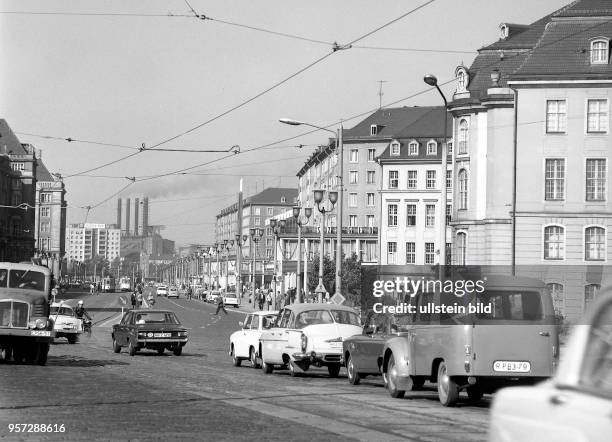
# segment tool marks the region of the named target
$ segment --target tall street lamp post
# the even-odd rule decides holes
[[[301,234],[301,230],[302,226],[308,224],[312,215],[312,208],[308,207],[304,207],[304,212],[305,218],[301,218],[301,207],[297,206],[293,208],[293,216],[295,220],[297,226],[298,234],[298,249],[297,262],[296,285],[296,298],[295,302],[298,303],[304,302],[303,301],[301,296],[302,286],[304,287],[304,294],[306,291],[306,280],[303,285],[299,282],[301,281],[301,265],[302,255]]]
[[[225,244],[226,254],[226,266],[225,264],[226,272],[225,286],[226,292],[227,292],[229,288],[229,259],[230,249],[232,249],[234,244],[234,240],[225,240],[223,241],[227,243]]]
[[[324,248],[325,215],[334,209],[334,207],[338,201],[338,192],[334,191],[328,191],[328,198],[331,204],[331,208],[326,208],[325,205],[321,206],[323,202],[325,190],[314,190],[314,201],[318,210],[321,214],[320,233],[319,256],[319,281],[315,293],[319,293],[321,297],[326,291],[323,282],[323,268],[324,262],[323,260]]]
[[[316,125],[287,118],[281,118],[279,122],[290,125],[305,125],[329,132],[333,133],[336,139],[336,146],[339,166],[338,181],[338,186],[337,184],[339,202],[338,202],[337,225],[336,264],[336,273],[335,278],[336,284],[336,293],[341,294],[341,286],[342,282],[341,278],[342,256],[342,234],[343,200],[343,126],[341,123],[337,131],[337,132],[324,127],[316,126]]]
[[[251,248],[252,256],[252,271],[253,275],[252,280],[252,291],[253,307],[255,307],[256,300],[255,298],[256,262],[257,262],[256,258],[258,243],[262,237],[263,237],[264,233],[263,229],[250,228],[249,230],[250,236],[252,243],[255,243],[255,249]],[[262,274],[264,273],[263,264],[263,259],[262,262]]]
[[[282,220],[278,221],[278,223],[276,219],[270,219],[270,226],[274,234],[274,258],[273,256],[274,262],[274,275],[273,279],[274,283],[274,303],[275,309],[277,302],[277,257],[278,239],[279,235],[282,231],[286,225],[286,220]]]
[[[447,161],[447,129],[448,119],[447,115],[448,107],[448,103],[446,97],[439,87],[437,77],[431,74],[424,75],[424,82],[430,86],[435,87],[444,101],[445,112],[444,115],[444,130],[442,147],[441,152],[442,156],[441,177],[441,212],[439,218],[439,275],[439,279],[442,280],[444,276],[444,267],[446,263],[446,217],[447,195],[446,179]]]
[[[237,276],[236,278],[237,294],[240,304],[242,301],[242,257],[242,247],[248,239],[248,235],[235,234],[236,252],[236,263],[235,261]]]

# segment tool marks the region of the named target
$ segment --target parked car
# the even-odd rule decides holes
[[[352,385],[357,385],[364,376],[378,376],[382,374],[381,371],[383,360],[383,351],[386,340],[391,337],[397,336],[403,331],[405,331],[405,324],[410,321],[408,315],[395,315],[372,312],[366,321],[361,334],[354,335],[348,338],[343,341],[343,351],[344,363],[347,369],[348,380]]]
[[[207,302],[214,303],[218,302],[217,301],[218,296],[220,296],[220,292],[215,290],[211,290],[213,291],[208,292],[207,297]]]
[[[167,296],[169,298],[173,297],[178,299],[179,297],[179,293],[177,288],[175,287],[169,287]]]
[[[599,294],[599,298],[585,318],[579,324],[574,326],[573,333],[555,375],[551,380],[532,387],[517,387],[504,389],[496,394],[492,403],[489,442],[524,441],[608,441],[612,432],[612,286]]]
[[[239,322],[241,329],[233,333],[230,337],[230,344],[229,353],[232,358],[234,366],[240,366],[243,360],[249,360],[251,364],[254,368],[260,368],[258,357],[259,340],[263,331],[269,329],[273,324],[278,313],[277,311],[258,311],[247,314],[244,320]]]
[[[224,303],[227,306],[233,306],[236,308],[240,307],[239,306],[239,301],[236,293],[232,292],[223,293]]]
[[[321,304],[308,303],[289,305],[280,311],[273,327],[263,332],[260,338],[260,351],[262,366],[265,373],[270,374],[276,366],[288,366],[292,377],[308,370],[311,365],[318,366],[326,366],[330,377],[337,377],[342,365],[342,344],[343,340],[362,331],[358,314],[353,308],[332,304]]]
[[[79,335],[82,333],[82,321],[76,317],[73,309],[69,305],[62,303],[52,303],[50,307],[50,312],[49,317],[54,323],[55,338],[66,338],[69,344],[75,344],[78,340]]]
[[[168,296],[168,290],[167,286],[163,285],[159,285],[156,289],[156,295],[159,296]]]
[[[161,355],[167,349],[172,351],[174,355],[178,356],[182,354],[182,350],[188,341],[188,332],[181,324],[174,312],[168,310],[138,309],[127,312],[119,323],[114,325],[111,334],[114,352],[119,353],[123,347],[128,347],[129,355],[133,356],[141,349],[150,349],[155,350]]]
[[[450,293],[444,301],[444,295],[429,293],[421,293],[412,298],[417,311],[412,318],[413,322],[402,336],[390,338],[384,345],[382,372],[386,374],[387,386],[390,395],[395,398],[403,397],[406,391],[418,388],[427,380],[437,383],[439,400],[445,406],[453,405],[458,399],[460,391],[465,390],[471,402],[479,400],[484,393],[492,393],[505,386],[532,384],[551,378],[558,360],[559,348],[558,331],[555,323],[552,299],[543,282],[535,279],[509,276],[491,276],[486,279],[485,290],[474,298],[483,304],[493,305],[492,313],[479,313],[450,315],[429,313],[427,306],[444,304],[451,305],[461,299]]]

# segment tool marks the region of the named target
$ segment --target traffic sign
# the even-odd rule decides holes
[[[330,299],[331,302],[335,304],[339,305],[343,304],[346,299],[343,295],[339,293],[335,293]]]
[[[125,296],[119,296],[118,301],[121,305],[127,305],[127,300]]]
[[[326,290],[322,282],[320,282],[315,290],[315,293],[326,293]]]

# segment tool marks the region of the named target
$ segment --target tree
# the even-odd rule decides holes
[[[362,285],[362,269],[361,262],[356,254],[353,254],[349,257],[344,259],[342,265],[342,293],[347,299],[347,304],[355,306],[360,305]]]
[[[326,254],[323,258],[323,283],[327,291],[331,294],[333,294],[335,290],[335,262],[330,259]],[[308,279],[308,287],[311,293],[314,293],[318,285],[319,279],[319,256],[315,254],[312,264],[312,270],[309,270]]]
[[[95,280],[99,275],[103,275],[103,269],[108,267],[108,262],[103,256],[99,255],[94,255],[93,257],[84,261],[84,264],[87,270],[87,273],[93,275],[93,280]]]

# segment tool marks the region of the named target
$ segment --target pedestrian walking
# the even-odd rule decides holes
[[[92,282],[90,285],[90,295],[93,295],[94,293],[94,285]]]
[[[133,292],[132,291],[131,297],[131,301],[132,309],[135,309],[137,300],[136,298],[136,294]]]
[[[223,311],[226,315],[228,314],[226,310],[224,305],[224,301],[223,296],[218,296],[217,299],[217,308],[215,314],[216,315],[220,314],[219,313],[219,310],[223,310]]]
[[[137,296],[137,304],[139,308],[141,308],[143,303],[143,297],[142,293],[138,293]]]
[[[265,301],[265,296],[262,290],[258,295],[258,300],[259,310],[263,310],[264,305]]]
[[[267,310],[270,311],[271,309],[272,299],[272,297],[269,291],[266,296],[266,298]]]

